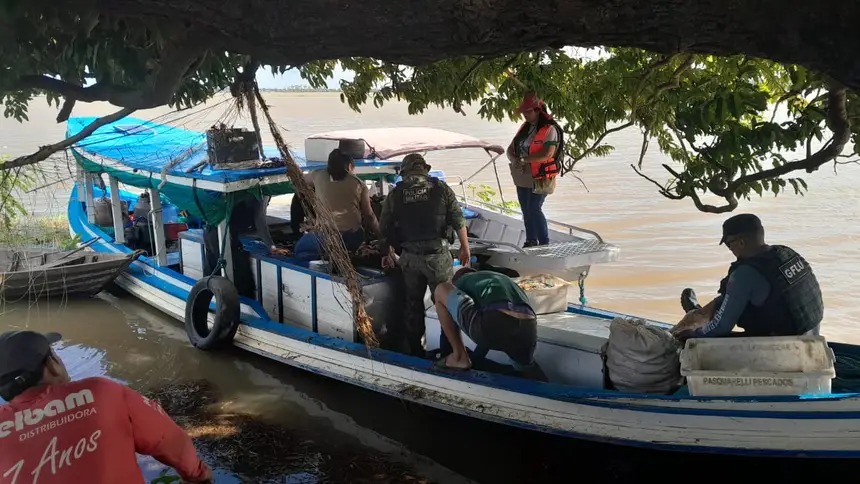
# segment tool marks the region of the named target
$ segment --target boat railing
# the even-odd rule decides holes
[[[469,198],[466,191],[465,182],[461,176],[446,176],[446,179],[455,179],[459,181],[454,185],[459,185],[463,195],[456,195],[466,205],[478,206],[504,215],[510,215],[517,216],[516,212],[505,206],[475,198]],[[605,243],[601,235],[595,231],[581,227],[546,218],[548,225],[553,229],[562,232],[566,232],[573,237],[578,233],[592,236],[600,242]]]

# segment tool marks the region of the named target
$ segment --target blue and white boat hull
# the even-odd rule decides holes
[[[403,399],[476,418],[562,436],[659,449],[732,454],[822,457],[860,457],[860,394],[809,396],[740,398],[629,394],[595,388],[530,381],[514,377],[477,371],[465,372],[446,372],[433,369],[433,362],[385,350],[370,350],[360,344],[275,321],[257,300],[242,298],[242,322],[233,340],[236,346],[292,366]],[[141,257],[116,279],[116,284],[143,301],[182,322],[187,301],[194,280],[171,269],[158,266],[153,259]],[[109,253],[131,252],[127,247],[112,242],[112,238],[89,221],[73,190],[68,213],[71,232],[85,241],[100,237],[90,250]],[[623,315],[571,305],[567,310],[599,325]]]

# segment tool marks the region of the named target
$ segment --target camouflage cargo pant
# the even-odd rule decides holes
[[[436,287],[441,282],[450,281],[453,275],[453,260],[448,250],[438,254],[419,255],[403,251],[399,262],[403,276],[405,288],[405,305],[404,324],[410,353],[417,356],[424,356],[424,348],[421,340],[425,333],[425,315],[424,296],[429,285],[431,297]]]

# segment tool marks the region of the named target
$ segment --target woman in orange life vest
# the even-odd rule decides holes
[[[561,129],[548,112],[545,103],[533,94],[527,94],[517,110],[526,118],[507,150],[512,177],[517,189],[517,193],[523,216],[526,233],[525,247],[549,244],[547,221],[541,209],[546,197],[554,191],[558,167],[556,163],[557,153],[561,154],[559,147],[562,137]]]

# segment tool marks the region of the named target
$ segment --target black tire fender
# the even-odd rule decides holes
[[[185,311],[185,327],[188,338],[192,345],[202,350],[209,350],[221,348],[231,344],[240,323],[240,299],[237,289],[229,279],[219,276],[208,276],[200,280],[194,285],[189,293]],[[209,330],[208,325],[209,306],[214,296],[216,303],[213,327]]]

